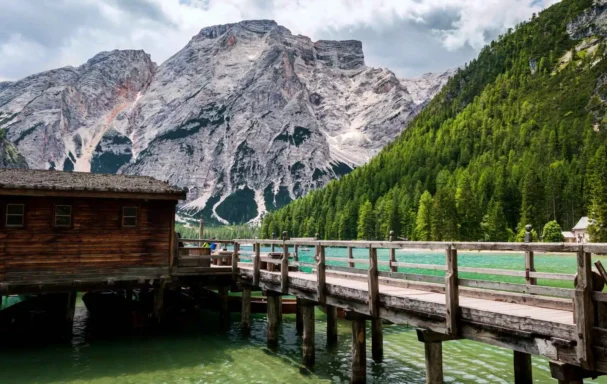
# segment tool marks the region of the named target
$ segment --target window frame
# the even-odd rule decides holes
[[[5,220],[5,227],[8,228],[21,228],[25,227],[25,204],[23,203],[7,203],[6,205]],[[17,225],[13,224],[9,224],[9,216],[21,216],[21,224]],[[9,206],[21,206],[22,208],[22,213],[20,214],[14,214],[9,213]]]
[[[73,205],[71,204],[60,203],[58,204],[54,204],[53,213],[53,227],[56,228],[72,228],[73,226]],[[70,214],[68,215],[59,215],[59,217],[69,217],[70,220],[68,225],[61,224],[57,224],[57,208],[60,207],[69,207],[70,209]]]
[[[124,228],[138,228],[139,226],[139,206],[135,205],[126,205],[121,207],[121,227]],[[135,224],[133,225],[126,225],[125,222],[125,218],[134,218],[135,220]],[[127,216],[125,214],[125,210],[128,209],[135,209],[135,216],[131,215]]]

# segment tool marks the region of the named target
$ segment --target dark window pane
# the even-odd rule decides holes
[[[71,224],[71,217],[69,216],[57,216],[55,220],[55,225],[58,226],[70,226]]]
[[[21,215],[7,215],[7,226],[23,226],[23,216]]]
[[[7,207],[7,214],[15,214],[22,215],[24,212],[24,205],[20,204],[8,204]]]
[[[58,215],[70,216],[71,214],[71,206],[67,205],[57,205],[55,208],[55,214]]]
[[[137,216],[137,207],[124,207],[123,210],[123,216],[127,217],[129,216],[133,217]]]
[[[136,217],[125,217],[127,216],[123,217],[123,225],[126,226],[135,226],[137,225],[137,221]]]

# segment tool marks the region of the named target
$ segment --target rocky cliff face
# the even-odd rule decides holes
[[[293,35],[285,28],[272,21],[260,20],[203,28],[184,48],[157,68],[143,51],[117,51],[101,53],[78,68],[69,67],[43,73],[13,83],[0,83],[0,124],[31,167],[100,172],[118,172],[152,176],[189,189],[189,201],[182,208],[184,212],[212,217],[221,222],[237,222],[254,220],[267,210],[276,208],[364,163],[403,130],[414,115],[440,88],[450,73],[413,80],[399,79],[389,70],[365,66],[361,42],[355,41],[312,41],[305,36]]]

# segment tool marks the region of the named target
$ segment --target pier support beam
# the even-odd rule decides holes
[[[426,377],[426,384],[442,384],[443,380],[442,341],[454,340],[455,338],[449,335],[445,335],[422,329],[418,329],[417,332],[418,340],[424,343],[425,355]]]
[[[224,329],[228,327],[228,323],[230,316],[229,308],[228,303],[228,287],[219,287],[218,289],[220,304],[219,315],[221,326]]]
[[[65,315],[66,333],[67,331],[71,332],[75,314],[76,303],[77,293],[76,291],[71,291],[67,293],[66,310]]]
[[[315,303],[307,300],[300,300],[302,307],[303,335],[303,342],[302,346],[303,352],[303,362],[306,367],[312,367],[315,362],[315,318],[314,314],[315,308]]]
[[[282,296],[278,296],[278,322],[279,324],[282,323],[283,311],[282,300]]]
[[[296,329],[297,335],[302,335],[303,333],[303,325],[302,310],[302,306],[301,299],[297,298],[296,299]]]
[[[559,384],[582,384],[584,378],[596,378],[605,374],[597,372],[587,370],[580,367],[556,361],[550,361],[550,368],[551,374],[554,379],[557,379]]]
[[[165,292],[166,280],[162,280],[159,285],[159,286],[154,289],[154,296],[153,305],[154,315],[158,324],[162,322],[164,315],[164,296]]]
[[[274,347],[278,346],[279,322],[279,317],[280,295],[277,293],[268,291],[266,294],[267,300],[267,342],[269,346]]]
[[[352,351],[351,374],[351,383],[355,384],[366,383],[366,322],[364,317],[358,316],[351,316],[352,324]]]
[[[327,346],[329,347],[334,346],[337,342],[338,338],[337,325],[337,309],[335,306],[327,305],[326,304],[327,327]]]
[[[381,362],[383,359],[383,325],[382,320],[378,318],[371,319],[372,343],[372,357],[375,362]]]
[[[533,382],[532,375],[532,364],[531,355],[527,353],[516,351],[515,350],[513,354],[514,376],[514,384],[530,384]]]
[[[242,332],[246,335],[250,335],[251,325],[251,289],[244,287],[242,293],[242,297],[241,320],[241,324]]]

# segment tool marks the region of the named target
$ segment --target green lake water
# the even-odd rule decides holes
[[[279,347],[273,351],[266,347],[266,323],[264,315],[254,315],[251,336],[246,338],[240,334],[239,314],[234,314],[228,330],[221,330],[217,314],[206,311],[201,321],[195,325],[171,331],[149,331],[129,334],[117,333],[110,337],[96,334],[89,324],[87,311],[79,301],[71,337],[66,342],[37,345],[26,344],[0,347],[0,384],[44,384],[59,383],[92,384],[127,383],[132,384],[209,383],[349,383],[350,361],[350,322],[339,320],[339,343],[330,350],[325,347],[325,315],[320,311],[316,311],[316,364],[313,372],[301,367],[301,339],[296,336],[294,315],[285,315],[281,325]],[[463,340],[443,343],[445,383],[512,383],[512,351],[470,341]],[[423,344],[417,341],[415,330],[407,327],[385,325],[384,330],[384,362],[377,364],[370,361],[370,330],[367,335],[368,383],[425,383]],[[511,269],[524,269],[524,257],[519,254],[495,254],[459,253],[459,265]],[[575,273],[575,258],[571,256],[536,254],[536,270],[545,272]],[[417,263],[444,264],[444,254],[440,252],[406,252],[398,251],[397,260]],[[546,359],[533,357],[534,382],[539,383],[552,383]],[[344,249],[331,249],[326,252],[329,257],[345,257]],[[355,250],[355,257],[366,258],[367,250]],[[312,253],[301,252],[302,260],[312,261]],[[387,260],[387,252],[380,251],[379,259]],[[607,383],[607,379],[598,379],[597,383]],[[502,275],[499,280],[506,281]]]

